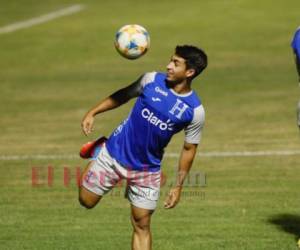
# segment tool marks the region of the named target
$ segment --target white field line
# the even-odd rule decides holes
[[[252,151],[230,152],[217,152],[217,151],[198,153],[197,156],[200,157],[212,158],[221,157],[251,157],[274,156],[283,156],[300,155],[300,150],[286,150],[284,151]],[[73,154],[55,154],[51,155],[45,154],[37,154],[35,155],[0,155],[0,161],[23,160],[60,160],[79,159],[79,155]],[[163,157],[170,158],[178,158],[180,154],[178,153],[166,153]]]
[[[63,16],[70,15],[80,11],[83,10],[84,6],[82,5],[72,5],[72,6],[62,9],[43,15],[38,17],[23,21],[14,23],[3,27],[0,27],[0,34],[3,34],[13,32],[18,30],[27,28],[53,20]]]

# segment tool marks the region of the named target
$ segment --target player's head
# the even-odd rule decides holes
[[[191,45],[185,45],[181,46],[176,46],[175,53],[172,57],[167,67],[167,80],[172,81],[181,80],[185,78],[191,80],[200,74],[207,66],[207,56],[203,50]]]

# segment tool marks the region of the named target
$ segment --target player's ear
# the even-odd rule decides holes
[[[185,75],[186,73],[186,77],[188,78],[191,78],[196,72],[195,73],[195,69],[190,68],[192,69],[187,69]]]

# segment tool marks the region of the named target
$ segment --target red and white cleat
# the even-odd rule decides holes
[[[102,136],[97,139],[97,140],[85,143],[81,148],[79,154],[81,158],[86,159],[95,159],[98,154],[99,153],[101,148],[103,144],[108,139],[104,136]]]

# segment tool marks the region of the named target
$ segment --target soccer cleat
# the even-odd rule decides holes
[[[97,140],[85,143],[81,148],[79,154],[81,158],[86,159],[95,159],[99,152],[103,144],[107,139],[105,136],[102,136],[97,139]]]

